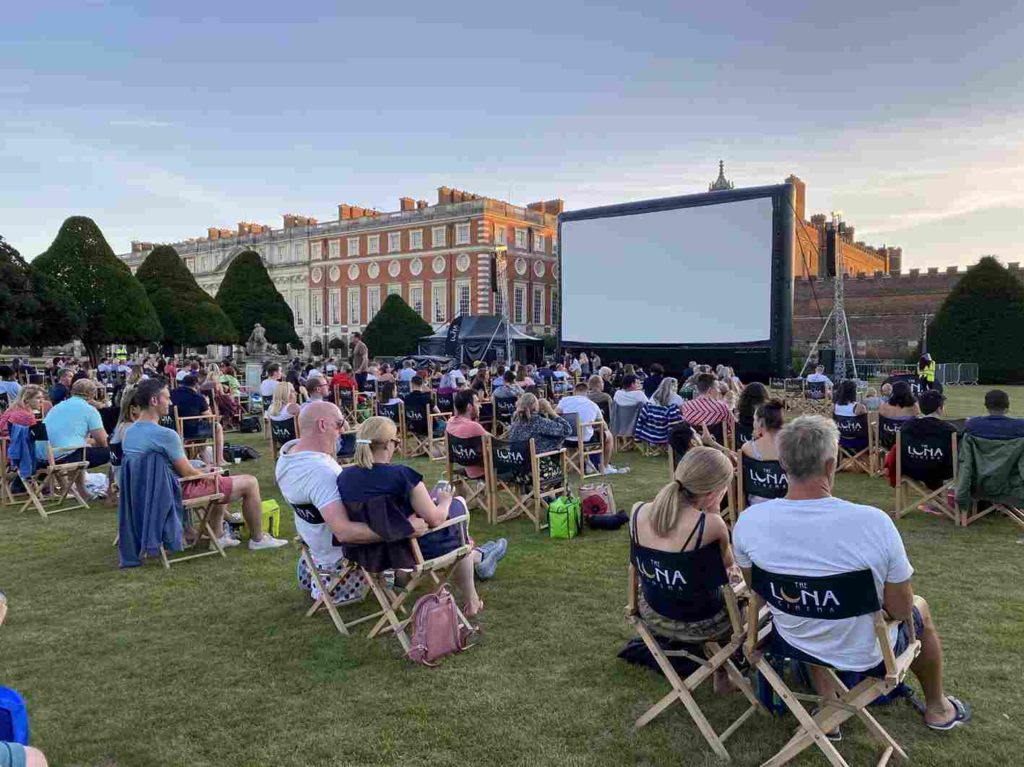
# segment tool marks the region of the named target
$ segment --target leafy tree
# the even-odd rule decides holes
[[[233,344],[239,336],[231,321],[217,302],[199,286],[173,247],[162,245],[153,249],[138,270],[136,276],[145,288],[156,310],[164,330],[163,343],[196,347],[211,344]]]
[[[112,343],[146,343],[160,338],[163,333],[157,314],[144,289],[127,266],[116,257],[96,224],[87,217],[76,216],[66,219],[50,247],[33,261],[33,268],[64,288],[81,311],[83,325],[80,337],[94,365],[98,358],[101,345]]]
[[[347,344],[344,339],[336,337],[331,339],[328,345],[329,349],[335,351],[340,351],[342,357],[347,356]]]
[[[294,328],[294,317],[291,309],[274,285],[258,254],[250,250],[239,254],[229,266],[216,296],[216,300],[237,330],[236,342],[242,344],[246,343],[257,321],[264,326],[266,339],[272,343],[289,343],[295,346],[299,340]]]
[[[388,296],[378,312],[367,326],[363,335],[363,340],[373,355],[395,356],[414,353],[419,339],[433,333],[432,327],[398,295],[394,294]]]
[[[318,357],[323,356],[323,346],[322,342],[318,339],[312,339],[310,346],[310,351],[313,356]]]
[[[967,271],[943,302],[930,325],[928,332],[928,349],[937,362],[973,362],[979,365],[981,380],[985,382],[1015,382],[1024,380],[1024,285],[992,256],[985,256]]]
[[[76,303],[60,285],[25,261],[16,249],[0,237],[0,345],[37,347],[68,342],[81,333],[82,327],[81,313]]]

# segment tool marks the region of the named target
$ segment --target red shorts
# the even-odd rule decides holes
[[[184,501],[220,493],[224,496],[225,504],[230,497],[233,487],[233,477],[219,475],[215,477],[210,477],[205,479],[190,481],[182,483],[182,493]]]

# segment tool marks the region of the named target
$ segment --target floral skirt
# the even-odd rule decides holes
[[[666,617],[653,610],[640,592],[638,596],[638,609],[641,617],[648,628],[656,635],[685,642],[700,642],[725,639],[731,636],[733,629],[727,608],[723,605],[720,611],[710,618],[692,622],[674,620]]]

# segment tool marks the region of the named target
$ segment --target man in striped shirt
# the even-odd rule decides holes
[[[683,402],[681,409],[682,418],[692,427],[710,426],[725,422],[732,423],[734,419],[730,409],[724,400],[718,398],[718,392],[715,376],[710,373],[702,373],[696,377],[695,387],[698,396],[691,400]]]

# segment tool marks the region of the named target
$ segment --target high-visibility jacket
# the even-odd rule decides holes
[[[930,382],[935,382],[936,363],[932,361],[924,368],[919,371],[919,377],[924,380]]]

